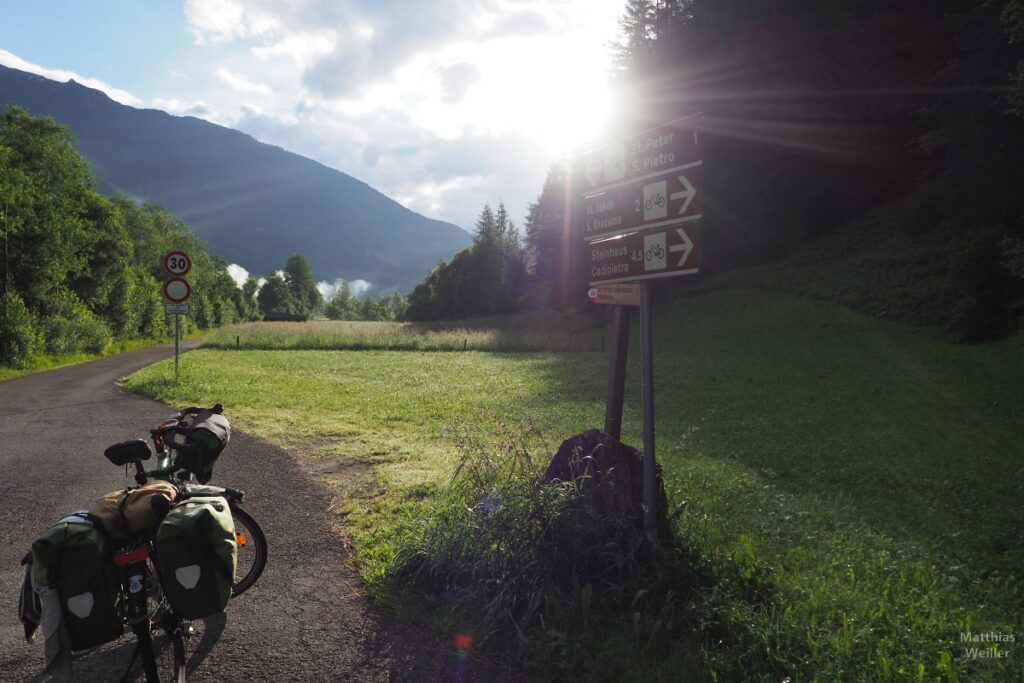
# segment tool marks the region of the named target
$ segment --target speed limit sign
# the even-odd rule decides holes
[[[163,291],[165,299],[172,303],[185,303],[190,297],[191,291],[191,287],[187,280],[179,277],[173,277],[164,282]]]
[[[190,271],[192,264],[191,260],[187,253],[180,251],[171,251],[165,255],[163,263],[165,269],[171,276],[182,276],[186,274]]]

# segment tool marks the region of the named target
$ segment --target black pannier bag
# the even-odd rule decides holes
[[[192,473],[200,483],[206,484],[212,476],[213,466],[220,454],[229,442],[231,431],[230,423],[222,414],[204,410],[197,414],[185,435],[185,442],[179,446],[175,465]]]

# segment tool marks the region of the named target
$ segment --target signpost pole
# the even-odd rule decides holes
[[[179,350],[180,328],[180,314],[175,312],[175,383],[177,383],[179,378]]]
[[[192,264],[191,258],[185,251],[169,251],[163,258],[163,268],[169,275],[163,286],[163,293],[167,303],[165,313],[174,313],[175,325],[175,384],[179,379],[180,331],[180,314],[189,312],[187,303],[191,294],[191,286],[184,276],[191,270]]]
[[[641,282],[640,303],[641,362],[641,385],[643,410],[644,453],[643,457],[644,493],[644,525],[646,538],[654,546],[658,541],[657,490],[655,444],[654,390],[653,381],[653,348],[650,297],[650,284]]]
[[[614,306],[613,331],[608,390],[606,405],[605,423],[604,432],[617,440],[621,440],[621,429],[623,406],[626,364],[628,351],[630,320],[630,306]]]

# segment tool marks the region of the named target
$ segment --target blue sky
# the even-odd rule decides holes
[[[483,204],[504,201],[519,224],[540,189],[547,169],[563,152],[596,136],[608,108],[605,79],[609,65],[609,42],[615,39],[622,0],[244,0],[194,0],[17,2],[9,0],[2,5],[0,63],[61,80],[74,78],[132,106],[159,108],[178,115],[196,115],[307,156],[359,178],[417,211],[470,229]]]

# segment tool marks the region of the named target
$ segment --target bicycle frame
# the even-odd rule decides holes
[[[148,608],[148,598],[150,590],[147,579],[147,560],[151,554],[150,541],[144,541],[114,554],[114,563],[118,566],[125,603],[127,622],[139,640],[139,652],[142,658],[145,674],[148,681],[157,681],[159,677],[155,658],[152,647],[152,637],[150,629],[150,616]]]

